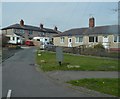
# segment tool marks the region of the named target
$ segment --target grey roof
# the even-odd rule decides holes
[[[77,28],[68,30],[62,33],[55,36],[55,37],[64,36],[68,36],[81,35],[90,35],[95,34],[93,35],[98,34],[114,34],[112,33],[116,34],[120,34],[120,25],[109,25],[107,26],[99,26],[92,28],[87,28],[89,27],[83,28]]]
[[[20,26],[20,24],[14,24],[7,27],[1,29],[3,30],[10,29],[20,29],[29,30],[42,32],[46,32],[51,33],[58,34],[58,32],[52,29],[45,28],[41,29],[39,28],[41,27],[37,27],[28,25]]]

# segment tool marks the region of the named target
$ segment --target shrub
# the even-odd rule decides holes
[[[2,35],[2,47],[4,47],[8,44],[9,38],[7,37],[3,34]]]
[[[105,49],[103,45],[100,43],[96,45],[94,45],[95,50],[96,49]]]

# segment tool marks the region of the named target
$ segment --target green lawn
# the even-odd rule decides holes
[[[85,71],[83,70],[95,71],[117,71],[118,69],[118,60],[113,59],[101,58],[100,56],[100,58],[85,56],[77,56],[68,54],[64,54],[64,63],[63,61],[62,66],[59,66],[58,62],[56,60],[56,54],[52,52],[39,52],[41,51],[37,52],[36,57],[37,64],[39,64],[41,69],[45,71],[60,70],[78,70]],[[38,53],[40,54],[38,57]]]
[[[81,86],[89,89],[98,91],[103,93],[110,94],[115,96],[120,96],[120,94],[118,95],[118,88],[120,91],[120,86],[118,86],[118,79],[117,78],[111,79],[113,78],[94,78],[96,79],[90,78],[92,79],[87,79],[73,80],[66,82],[69,83],[75,86]]]

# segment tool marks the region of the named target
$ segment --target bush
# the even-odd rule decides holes
[[[7,49],[21,49],[21,46],[17,45],[8,44],[10,45],[6,46],[9,48]]]
[[[103,45],[100,43],[96,45],[94,45],[95,50],[96,49],[105,49]]]
[[[2,35],[2,47],[4,47],[8,44],[9,38],[7,37],[3,34]]]

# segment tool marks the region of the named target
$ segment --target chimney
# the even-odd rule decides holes
[[[40,29],[43,29],[43,24],[40,24]]]
[[[58,28],[55,26],[54,29],[56,32]]]
[[[90,17],[92,18],[89,18],[89,28],[93,28],[95,25],[95,21],[94,17]]]
[[[21,18],[20,25],[20,26],[24,26],[24,22]]]

